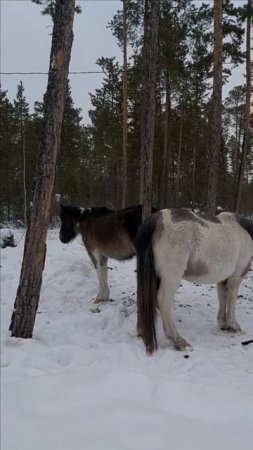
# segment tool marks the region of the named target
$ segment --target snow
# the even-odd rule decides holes
[[[243,347],[240,342],[253,338],[253,271],[249,272],[242,284],[237,306],[237,318],[245,334],[232,334],[220,331],[216,323],[217,298],[215,286],[204,286],[183,282],[178,291],[174,307],[174,313],[180,331],[193,347],[186,352],[177,352],[164,334],[160,318],[158,318],[158,351],[152,356],[146,356],[143,343],[136,335],[135,259],[121,263],[109,259],[109,276],[112,301],[97,305],[93,303],[98,290],[96,273],[79,239],[66,246],[58,240],[58,230],[50,230],[48,235],[47,255],[39,308],[32,340],[11,338],[8,328],[19,279],[23,251],[24,233],[19,230],[13,230],[18,246],[1,250],[1,323],[2,450],[135,450],[192,450],[234,449],[253,450],[253,344]]]

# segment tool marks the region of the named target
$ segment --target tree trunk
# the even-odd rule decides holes
[[[215,215],[216,209],[218,185],[219,167],[219,160],[221,148],[221,133],[222,111],[222,14],[223,0],[214,0],[214,73],[213,86],[212,109],[212,117],[211,140],[210,148],[209,171],[208,187],[207,210],[209,216]]]
[[[244,176],[246,165],[247,155],[249,147],[250,139],[250,114],[251,92],[251,15],[252,9],[251,4],[251,0],[248,0],[247,11],[246,34],[246,97],[245,108],[244,121],[243,125],[244,131],[242,151],[240,164],[239,167],[234,208],[235,212],[239,212],[240,208],[241,199],[243,183]]]
[[[56,0],[48,82],[45,103],[45,114],[41,140],[40,154],[36,170],[33,200],[29,215],[21,273],[10,328],[13,337],[32,338],[36,313],[38,306],[46,253],[46,243],[47,229],[50,218],[50,211],[60,148],[60,139],[67,85],[67,81],[73,36],[73,23],[75,4],[75,0]]]
[[[196,195],[196,143],[194,143],[193,148],[193,153],[192,170],[192,211],[196,210],[195,209]]]
[[[239,133],[239,114],[238,110],[236,110],[235,127],[235,148],[233,154],[233,170],[234,176],[237,172],[237,168],[238,154],[239,147],[240,148],[238,144],[238,136],[240,136]],[[237,107],[238,109],[238,104]]]
[[[24,220],[25,228],[27,225],[27,199],[26,180],[26,149],[25,130],[25,125],[22,117],[21,122],[21,135],[22,147],[23,167],[23,185],[24,205]]]
[[[234,182],[234,194],[236,195],[237,184],[238,182],[239,172],[241,157],[241,138],[243,130],[243,115],[244,114],[240,113],[239,120],[239,126],[238,135],[236,143],[236,148],[235,163]]]
[[[171,123],[171,99],[170,80],[168,70],[166,70],[165,91],[165,105],[164,128],[164,135],[163,150],[161,171],[160,180],[160,192],[159,207],[163,209],[166,205],[167,194],[168,184],[168,178],[170,170],[170,141],[171,135],[170,137]]]
[[[141,105],[141,125],[140,164],[140,201],[143,205],[143,211],[142,215],[143,219],[151,213],[152,201],[152,180],[153,158],[154,135],[155,119],[156,79],[156,65],[158,49],[158,35],[160,11],[160,0],[152,0],[150,3],[150,22],[146,28],[147,37],[144,36],[143,70],[144,72]]]
[[[127,83],[128,85],[127,60],[127,22],[128,4],[128,0],[123,0],[123,144],[122,167],[122,176],[121,183],[122,187],[121,206],[123,209],[126,205],[127,178],[127,145],[128,123],[128,89]]]
[[[179,139],[179,143],[177,159],[177,167],[176,184],[175,195],[176,203],[176,207],[180,206],[179,205],[179,196],[180,182],[181,162],[182,148],[182,144],[183,124],[183,114],[182,109],[181,107],[180,116],[180,122]]]

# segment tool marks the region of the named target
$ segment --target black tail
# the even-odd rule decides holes
[[[236,214],[236,218],[238,223],[249,233],[253,241],[253,220],[250,219],[238,214]]]
[[[156,329],[156,310],[157,300],[158,278],[155,270],[154,257],[152,245],[152,238],[156,225],[158,214],[154,214],[147,218],[139,228],[135,242],[137,261],[137,311],[138,317],[137,324],[138,332],[141,336],[144,342],[146,349],[146,353],[151,354],[157,348]]]

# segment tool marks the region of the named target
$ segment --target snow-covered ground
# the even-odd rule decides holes
[[[243,347],[240,342],[253,338],[253,271],[249,272],[241,287],[237,308],[237,317],[245,334],[237,335],[220,331],[216,324],[217,299],[215,286],[203,286],[183,282],[176,296],[174,311],[180,332],[193,346],[186,359],[186,352],[177,352],[165,336],[158,318],[158,351],[151,357],[146,356],[142,341],[136,337],[135,259],[121,263],[109,260],[109,273],[112,302],[96,305],[93,302],[98,289],[95,271],[79,239],[66,246],[58,240],[58,231],[50,231],[48,237],[47,255],[39,308],[32,340],[10,338],[8,328],[18,283],[23,250],[24,235],[15,229],[17,248],[7,248],[1,251],[1,306],[2,424],[1,450],[228,450],[253,450],[253,344]]]

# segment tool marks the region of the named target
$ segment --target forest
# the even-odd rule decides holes
[[[162,0],[160,4],[160,13],[155,100],[155,126],[154,131],[152,204],[156,207],[183,207],[205,210],[207,203],[208,175],[209,170],[212,110],[213,48],[213,5],[187,0],[170,1]],[[123,82],[126,69],[121,62],[104,55],[97,60],[97,66],[104,74],[101,86],[90,94],[92,107],[89,112],[90,124],[83,124],[81,109],[72,100],[70,82],[68,88],[62,130],[60,160],[58,165],[55,197],[63,203],[88,207],[102,204],[116,209],[122,205],[121,197],[123,129]],[[32,198],[35,168],[39,150],[44,111],[44,101],[38,101],[33,105],[28,105],[25,94],[25,83],[22,79],[17,87],[16,99],[12,102],[8,97],[8,92],[1,86],[0,95],[1,127],[1,170],[0,219],[2,223],[20,221],[25,225],[27,207]],[[140,150],[142,82],[144,70],[143,46],[145,19],[145,1],[127,0],[127,32],[125,37],[129,55],[127,65],[127,129],[126,206],[139,203]],[[238,178],[242,161],[245,130],[244,126],[246,85],[239,85],[232,88],[222,102],[222,136],[218,157],[219,161],[217,205],[227,210],[234,210]],[[225,0],[223,11],[223,42],[222,46],[223,86],[228,83],[233,69],[240,64],[243,71],[245,66],[245,35],[246,7],[235,7],[230,0]],[[239,211],[250,216],[253,212],[253,150],[249,139],[247,151]],[[122,51],[124,46],[123,13],[119,10],[108,25]],[[253,118],[251,114],[250,130],[252,130]],[[49,9],[44,9],[44,13],[52,13]]]
[[[123,0],[108,26],[121,51],[119,60],[102,54],[97,61],[98,70],[104,75],[101,84],[91,95],[90,123],[84,123],[80,106],[73,101],[76,86],[69,70],[73,43],[78,37],[75,26],[76,13],[84,18],[86,1],[78,0],[32,0],[39,14],[49,15],[51,44],[46,92],[32,106],[26,101],[27,77],[18,82],[15,100],[11,100],[5,86],[0,89],[1,188],[0,199],[0,218],[1,238],[6,234],[11,244],[4,243],[1,253],[1,321],[2,449],[7,450],[102,450],[175,450],[252,449],[252,393],[253,233],[252,66],[251,56],[252,0]],[[231,83],[236,66],[245,80],[239,86]],[[85,50],[90,42],[83,40],[81,57],[84,68],[88,60]],[[151,206],[181,208],[151,213]],[[96,10],[104,2],[91,0]],[[22,12],[28,18],[30,38],[31,14]],[[12,39],[15,21],[11,21],[10,31]],[[221,209],[233,211],[214,216]]]

